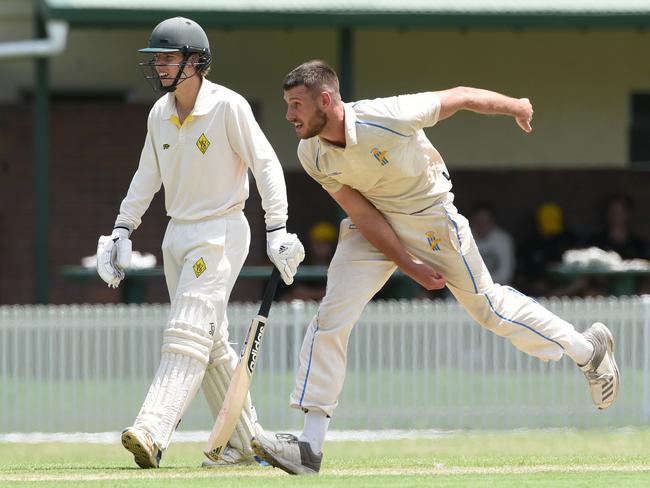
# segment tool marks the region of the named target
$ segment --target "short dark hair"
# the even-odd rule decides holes
[[[496,210],[494,206],[487,202],[478,202],[474,207],[472,211],[473,216],[474,215],[482,211],[485,211],[490,214],[493,219],[496,219],[497,215],[497,214]]]
[[[293,69],[285,78],[283,82],[283,90],[286,91],[298,86],[304,86],[311,92],[329,91],[338,94],[339,92],[339,81],[336,72],[328,64],[321,60],[310,60]]]

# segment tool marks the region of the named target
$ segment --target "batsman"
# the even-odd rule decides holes
[[[303,64],[287,74],[283,86],[288,118],[300,140],[297,155],[306,172],[316,180],[349,215],[341,223],[337,250],[329,266],[326,294],[306,332],[300,355],[300,365],[290,404],[306,413],[302,435],[278,434],[275,439],[264,435],[253,440],[253,450],[270,463],[292,474],[314,474],[320,471],[323,441],[343,386],[349,335],[368,301],[377,293],[397,268],[427,289],[447,288],[478,324],[510,341],[517,349],[543,360],[559,360],[565,353],[584,371],[596,408],[607,409],[618,396],[619,374],[614,358],[612,334],[604,324],[596,323],[582,333],[532,299],[514,289],[494,283],[477,249],[466,218],[454,207],[451,178],[444,161],[422,130],[463,111],[512,117],[523,131],[531,133],[532,105],[527,98],[513,98],[491,91],[464,87],[346,103],[341,100],[337,75],[325,62],[315,60]]]
[[[118,286],[129,263],[131,250],[130,234],[137,229],[155,193],[164,185],[166,213],[170,218],[162,245],[164,272],[171,302],[169,321],[163,336],[160,364],[135,422],[122,432],[122,444],[130,451],[141,468],[156,468],[182,416],[201,387],[215,418],[221,407],[239,356],[229,343],[226,308],[232,288],[246,258],[250,242],[250,228],[242,210],[249,193],[248,169],[253,172],[265,213],[267,252],[285,283],[290,284],[298,266],[304,257],[304,249],[297,236],[286,232],[287,200],[284,176],[278,158],[258,125],[246,100],[234,91],[205,79],[211,64],[210,46],[205,31],[193,20],[177,17],[163,21],[153,29],[147,48],[139,50],[152,56],[152,60],[139,64],[155,89],[163,93],[149,113],[146,136],[138,167],[120,209],[111,235],[100,237],[97,256],[99,276],[111,287]],[[238,464],[254,462],[249,440],[263,431],[258,422],[249,395],[234,433],[217,464]]]

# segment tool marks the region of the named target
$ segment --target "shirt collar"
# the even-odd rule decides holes
[[[171,117],[176,115],[175,100],[173,93],[168,93],[164,95],[165,100],[163,109],[162,114],[162,120],[169,120]]]
[[[210,96],[212,92],[214,84],[205,78],[203,78],[193,109],[190,116],[205,115],[211,110],[213,103]],[[175,98],[173,93],[168,93],[165,95],[166,99],[162,116],[163,120],[169,120],[174,117],[177,118],[175,102]]]
[[[321,154],[325,154],[330,148],[337,148],[345,150],[357,144],[357,137],[356,124],[357,118],[356,113],[353,108],[352,104],[344,104],[344,127],[346,142],[345,148],[340,148],[337,146],[331,144],[319,137],[318,139],[321,147]]]
[[[199,90],[192,114],[195,115],[206,115],[212,108],[214,102],[211,95],[215,86],[214,84],[205,78],[203,78],[201,86]]]

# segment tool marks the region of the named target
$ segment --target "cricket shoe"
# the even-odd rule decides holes
[[[615,401],[618,395],[620,380],[619,371],[614,356],[614,342],[613,337],[610,331],[604,324],[598,322],[593,324],[590,328],[583,332],[584,337],[594,346],[594,352],[589,362],[579,368],[584,372],[589,385],[593,401],[598,409],[606,409]]]
[[[158,468],[160,463],[162,452],[154,442],[150,433],[144,430],[133,427],[128,427],[122,432],[121,441],[124,447],[134,455],[134,459],[137,465],[143,469],[154,468]]]
[[[219,455],[218,461],[214,461],[206,458],[202,463],[202,467],[207,468],[215,468],[237,466],[242,466],[255,464],[258,462],[253,454],[249,454],[243,453],[237,449],[229,445],[228,444]]]
[[[251,446],[255,454],[273,466],[279,468],[292,475],[311,475],[318,474],[321,464],[323,455],[314,453],[311,448],[309,442],[301,441],[294,435],[286,433],[277,433],[274,438],[267,435],[262,435],[254,437],[251,442]]]

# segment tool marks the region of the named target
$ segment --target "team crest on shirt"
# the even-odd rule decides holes
[[[203,132],[196,142],[196,144],[200,151],[201,151],[204,155],[207,150],[210,144],[210,142],[207,138]]]
[[[428,231],[425,235],[427,239],[428,243],[432,250],[433,251],[440,251],[440,245],[441,239],[436,238],[434,232],[432,231]]]
[[[376,160],[380,162],[382,166],[389,164],[389,161],[386,155],[388,151],[386,150],[382,151],[382,150],[376,147],[374,147],[371,151],[371,153],[374,157]]]
[[[207,267],[202,257],[197,260],[193,266],[194,273],[197,278],[207,269]]]

